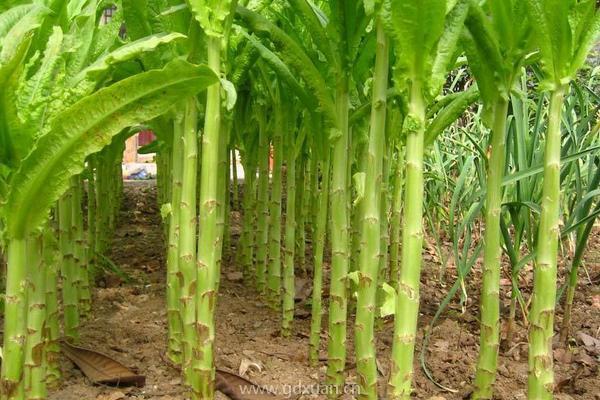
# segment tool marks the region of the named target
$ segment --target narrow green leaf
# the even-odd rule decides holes
[[[431,145],[440,134],[463,114],[468,107],[478,100],[479,96],[479,92],[474,85],[457,96],[447,105],[443,108],[429,124],[426,129],[425,136],[425,146]]]
[[[335,68],[340,63],[331,45],[332,41],[322,23],[319,19],[313,8],[307,0],[289,0],[289,3],[293,9],[300,17],[308,29],[307,30],[312,38],[315,45],[327,58],[328,62],[332,64],[332,68]]]
[[[333,124],[337,124],[336,109],[331,94],[328,89],[328,85],[319,70],[313,63],[308,55],[303,51],[301,46],[282,30],[261,15],[243,7],[239,6],[237,9],[237,14],[243,21],[248,28],[259,36],[266,37],[273,41],[277,47],[282,59],[295,70],[298,75],[302,77],[306,84],[314,93],[319,102],[321,110],[326,118]]]
[[[294,76],[285,63],[274,53],[266,47],[258,40],[253,36],[249,35],[245,32],[241,31],[248,39],[250,44],[256,48],[260,55],[279,77],[283,81],[292,89],[292,92],[299,97],[307,107],[312,108],[316,105],[316,99],[313,99],[305,90]]]

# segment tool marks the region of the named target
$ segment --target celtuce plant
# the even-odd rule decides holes
[[[381,242],[381,188],[383,176],[383,165],[385,137],[386,105],[389,63],[389,55],[388,38],[384,31],[381,19],[376,16],[377,44],[375,68],[373,78],[374,84],[373,88],[370,130],[368,144],[366,169],[364,177],[365,182],[362,209],[363,213],[362,217],[361,242],[365,246],[360,253],[357,303],[355,333],[356,337],[357,369],[361,382],[361,397],[366,398],[376,398],[377,372],[375,349],[372,342],[375,316],[373,311],[376,307],[376,299],[379,265],[382,254],[380,246]]]
[[[468,9],[467,2],[460,1],[446,14],[446,1],[434,1],[426,4],[419,1],[407,1],[405,2],[391,2],[387,17],[392,40],[400,51],[395,79],[396,83],[407,92],[408,104],[408,113],[405,121],[406,141],[405,166],[405,188],[403,220],[405,227],[402,234],[402,267],[398,281],[395,315],[394,339],[392,351],[392,365],[389,380],[390,389],[387,395],[393,399],[405,399],[410,397],[413,372],[413,361],[419,302],[419,289],[422,258],[423,226],[423,156],[425,143],[426,111],[428,104],[439,92],[449,69]]]
[[[550,96],[545,148],[543,189],[540,219],[537,236],[537,249],[534,274],[534,283],[530,316],[528,397],[532,399],[552,399],[554,381],[552,343],[556,289],[559,222],[561,147],[561,117],[564,97],[570,81],[575,78],[578,69],[581,68],[600,31],[600,12],[593,1],[552,3],[544,0],[529,0],[527,4],[530,18],[535,21],[536,39],[540,52],[543,75],[542,88],[550,92]]]
[[[531,28],[526,16],[525,3],[518,1],[507,2],[491,1],[488,7],[488,16],[478,4],[472,3],[466,23],[467,29],[464,36],[465,49],[480,91],[483,104],[483,122],[491,128],[491,138],[488,146],[487,175],[484,223],[485,221],[483,275],[481,301],[481,321],[480,350],[475,381],[476,390],[473,395],[473,399],[491,399],[497,367],[497,360],[500,343],[500,278],[502,253],[500,223],[503,194],[502,181],[505,172],[506,144],[506,127],[510,93],[520,75],[528,49]],[[507,28],[511,31],[511,36],[506,35]]]

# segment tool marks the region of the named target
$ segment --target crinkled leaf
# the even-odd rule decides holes
[[[430,97],[434,97],[438,94],[446,80],[447,75],[455,60],[457,43],[463,30],[464,22],[469,10],[469,2],[466,0],[460,0],[449,12],[446,18],[444,31],[437,45],[435,57],[432,66],[431,77],[427,84]]]
[[[37,7],[33,4],[24,4],[9,9],[1,14],[0,15],[0,38],[4,38],[13,26],[17,23],[35,7]]]
[[[457,96],[447,105],[443,108],[429,124],[426,129],[425,136],[425,146],[431,145],[440,134],[463,114],[467,108],[475,102],[479,97],[479,93],[475,86],[471,86],[469,89],[461,93]]]
[[[314,5],[311,5],[308,0],[289,0],[289,4],[306,26],[308,32],[312,38],[315,45],[327,58],[328,61],[336,66],[339,62],[331,45],[332,41],[328,35],[324,25],[315,11]]]
[[[44,18],[49,12],[48,8],[41,6],[36,6],[31,8],[27,14],[26,14],[15,23],[2,38],[1,42],[2,48],[0,52],[0,65],[4,64],[10,59],[17,50],[22,41],[27,37],[29,33],[40,26]]]
[[[16,92],[19,83],[20,77],[24,70],[25,58],[32,42],[31,34],[27,38],[20,43],[13,55],[6,63],[0,66],[0,87],[3,89],[0,92],[0,162],[8,166],[12,167],[16,166],[19,160],[23,155],[21,149],[24,148],[20,144],[22,125],[18,118],[16,104]]]
[[[94,79],[109,69],[112,65],[133,59],[145,52],[150,52],[162,45],[186,38],[186,36],[178,33],[159,33],[135,41],[122,46],[98,59],[89,66],[80,72],[74,81],[78,81],[86,78],[90,79]]]
[[[587,57],[591,50],[597,42],[600,32],[600,10],[596,10],[595,0],[588,0],[586,1],[581,1],[578,7],[582,15],[580,19],[576,22],[577,25],[573,27],[576,32],[574,39],[575,48],[573,58],[570,65],[569,75],[574,79],[578,69],[582,67],[585,62]]]
[[[558,82],[564,77],[568,75],[568,67],[571,60],[572,54],[571,30],[569,24],[569,6],[576,2],[561,0],[526,0],[531,18],[535,23],[533,24],[537,34],[537,40],[540,50],[542,62],[542,68],[548,80],[554,83]]]
[[[390,1],[383,14],[392,39],[398,51],[396,80],[402,81],[406,78],[410,81],[416,80],[424,83],[428,81],[431,71],[431,65],[435,56],[435,48],[444,30],[446,11],[446,0],[403,0],[401,1]]]
[[[165,220],[172,214],[172,208],[171,203],[164,203],[160,208],[160,214],[162,219]]]
[[[59,80],[57,74],[59,73],[62,61],[61,54],[63,39],[63,34],[60,27],[55,27],[47,43],[41,63],[37,71],[25,81],[18,91],[17,106],[21,120],[23,120],[27,130],[32,133],[31,140],[36,136],[42,132],[43,122],[48,106],[55,94],[54,90]],[[30,142],[26,147],[30,149]]]
[[[7,203],[3,208],[2,213],[7,222],[7,231],[10,238],[23,238],[29,232],[44,222],[53,203],[68,189],[70,177],[79,173],[83,170],[86,157],[100,150],[110,143],[111,139],[126,127],[152,119],[165,112],[180,99],[194,95],[212,84],[216,83],[218,79],[212,70],[206,66],[195,66],[181,60],[175,60],[160,70],[152,70],[124,80],[84,98],[60,114],[53,122],[51,131],[39,139],[36,147],[23,162],[12,180]]]
[[[208,36],[221,37],[224,32],[225,24],[231,12],[232,0],[187,0],[193,15],[200,24],[204,31]]]
[[[95,60],[102,56],[105,52],[112,50],[116,44],[120,43],[120,32],[124,21],[123,8],[120,3],[120,0],[116,4],[116,9],[113,13],[108,23],[99,25],[96,30],[90,53],[90,59]]]
[[[68,52],[66,59],[66,73],[69,78],[74,78],[83,68],[89,64],[92,51],[93,41],[96,30],[96,6],[95,2],[90,2],[84,9],[75,19],[68,36],[65,39]],[[73,81],[72,85],[78,82]]]

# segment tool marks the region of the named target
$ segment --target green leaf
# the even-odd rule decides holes
[[[365,193],[365,184],[366,174],[363,172],[358,172],[353,175],[354,186],[356,194],[356,197],[353,202],[353,205],[357,205],[364,197]]]
[[[149,14],[148,0],[128,0],[123,2],[123,11],[126,27],[127,25],[127,36],[133,40],[136,40],[153,34],[154,33],[151,23],[151,17]]]
[[[359,277],[360,271],[356,270],[358,271],[354,271],[347,274],[347,278],[356,285],[360,284],[359,283]]]
[[[100,24],[96,29],[90,53],[90,59],[95,60],[97,59],[120,43],[120,39],[119,35],[124,22],[123,8],[119,0],[116,5],[117,9],[114,11],[110,20],[107,24]]]
[[[446,0],[404,0],[400,1],[390,1],[383,14],[387,26],[398,52],[397,63],[398,63],[397,80],[402,81],[404,77],[411,81],[417,80],[423,83],[427,82],[431,72],[431,66],[435,52],[435,47],[441,37],[444,30],[446,11]]]
[[[248,42],[241,51],[236,55],[235,59],[236,61],[233,66],[233,70],[229,77],[229,78],[233,83],[236,87],[240,87],[248,78],[250,69],[252,68],[258,59],[259,53],[257,48],[249,42]]]
[[[380,307],[380,316],[384,317],[395,314],[396,299],[397,295],[395,289],[388,284],[384,282],[382,286],[384,296],[382,305]]]
[[[21,157],[19,142],[19,133],[22,127],[17,115],[16,102],[16,91],[19,79],[24,69],[25,58],[31,45],[32,39],[30,34],[26,39],[21,42],[11,58],[4,64],[0,66],[0,86],[2,90],[0,93],[0,163],[4,164],[10,167],[15,167]]]
[[[425,146],[431,145],[440,134],[463,114],[467,108],[479,99],[479,93],[475,86],[471,86],[469,89],[461,93],[457,96],[437,114],[435,118],[430,122],[426,129],[425,136]]]
[[[43,131],[43,120],[48,117],[46,114],[50,101],[55,94],[55,87],[60,79],[57,77],[62,65],[62,60],[61,53],[63,41],[63,33],[60,27],[55,26],[51,35],[46,45],[43,58],[37,71],[27,79],[23,86],[19,87],[17,98],[17,108],[21,119],[29,132],[32,140]],[[26,151],[31,150],[31,142],[25,144]]]
[[[436,47],[436,52],[432,67],[431,77],[427,84],[430,97],[435,97],[440,91],[446,80],[447,75],[456,58],[456,47],[462,32],[465,20],[469,10],[469,4],[468,0],[460,0],[450,11],[446,18],[444,31]]]
[[[502,186],[508,185],[518,181],[543,172],[545,167],[541,164],[524,170],[505,176],[502,181]],[[590,153],[595,151],[600,150],[600,146],[592,146],[588,148],[565,157],[561,159],[561,166],[564,166],[571,162],[576,160]]]
[[[313,63],[309,56],[304,52],[301,46],[282,30],[265,18],[259,14],[240,6],[237,9],[237,13],[241,18],[248,28],[259,36],[268,37],[277,47],[282,60],[292,67],[296,72],[302,78],[318,100],[321,110],[330,123],[337,124],[336,109],[328,85],[319,70]]]
[[[600,10],[596,10],[595,0],[589,0],[580,2],[582,8],[587,7],[585,14],[585,18],[580,19],[575,29],[581,33],[574,38],[576,47],[570,66],[569,74],[571,78],[575,79],[577,70],[581,68],[584,64],[588,55],[593,47],[597,44],[598,37],[600,36]]]
[[[0,65],[5,64],[16,52],[23,40],[28,36],[30,32],[38,28],[41,24],[44,18],[49,12],[50,10],[42,6],[35,6],[30,9],[28,13],[23,16],[2,36],[0,56]]]
[[[150,154],[159,152],[160,148],[161,148],[161,144],[159,140],[153,140],[152,142],[138,148],[137,153],[140,154]]]
[[[499,75],[503,76],[502,69],[504,64],[500,49],[499,39],[497,38],[492,24],[479,5],[473,1],[465,22],[468,30],[463,33],[463,45],[469,62],[469,66],[477,81],[486,110],[489,111],[489,107],[495,102],[498,95],[508,95],[508,89],[505,84],[504,79],[496,79]]]
[[[0,15],[0,38],[4,38],[13,26],[17,23],[35,7],[37,7],[33,4],[24,4],[9,9],[1,14]]]
[[[160,214],[162,219],[165,220],[172,214],[172,208],[171,203],[164,203],[160,208]]]
[[[96,3],[93,1],[86,5],[83,11],[77,16],[72,24],[68,35],[65,39],[67,49],[66,53],[66,73],[69,78],[75,77],[90,61],[94,36],[96,29]]]
[[[572,55],[572,35],[569,23],[569,5],[575,3],[571,1],[559,0],[526,0],[531,20],[536,22],[533,25],[537,35],[537,41],[540,48],[542,67],[547,79],[554,84],[559,83],[562,78],[568,76],[568,66],[571,61]]]
[[[11,187],[6,205],[2,210],[2,215],[6,219],[8,236],[14,238],[24,238],[28,232],[42,224],[55,201],[68,189],[70,177],[79,173],[83,170],[86,157],[100,150],[111,142],[111,138],[127,127],[157,117],[165,112],[180,99],[194,95],[219,80],[211,69],[206,66],[196,66],[180,60],[174,60],[161,70],[152,70],[124,80],[84,98],[59,115],[53,122],[51,131],[39,139],[36,147],[22,163],[19,169],[11,181]]]
[[[122,46],[111,52],[101,57],[79,73],[73,80],[72,83],[75,83],[81,80],[86,79],[96,80],[113,65],[133,59],[145,52],[149,52],[153,51],[162,45],[187,38],[186,36],[179,33],[163,33],[165,32],[142,38]]]
[[[232,0],[187,0],[193,15],[203,29],[207,36],[222,37],[226,23],[231,12]]]
[[[242,34],[248,38],[250,44],[256,48],[261,56],[265,61],[274,71],[278,75],[281,80],[285,82],[295,95],[299,97],[308,108],[314,108],[316,103],[316,99],[313,99],[304,89],[283,61],[274,53],[266,47],[258,40],[253,36],[247,34],[246,32],[242,31]]]
[[[230,111],[234,109],[237,99],[237,93],[235,87],[232,82],[226,79],[222,78],[221,77],[220,82],[222,87],[226,94],[225,98],[225,102],[226,110]]]
[[[331,45],[332,41],[328,35],[324,24],[319,19],[312,5],[306,0],[289,0],[289,3],[295,12],[302,20],[306,26],[309,34],[312,38],[315,45],[327,58],[328,62],[331,63],[334,70],[339,63],[338,59]]]

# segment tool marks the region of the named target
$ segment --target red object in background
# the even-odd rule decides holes
[[[140,131],[138,135],[138,147],[144,146],[156,140],[156,137],[153,131],[149,130],[144,130],[146,131]]]

